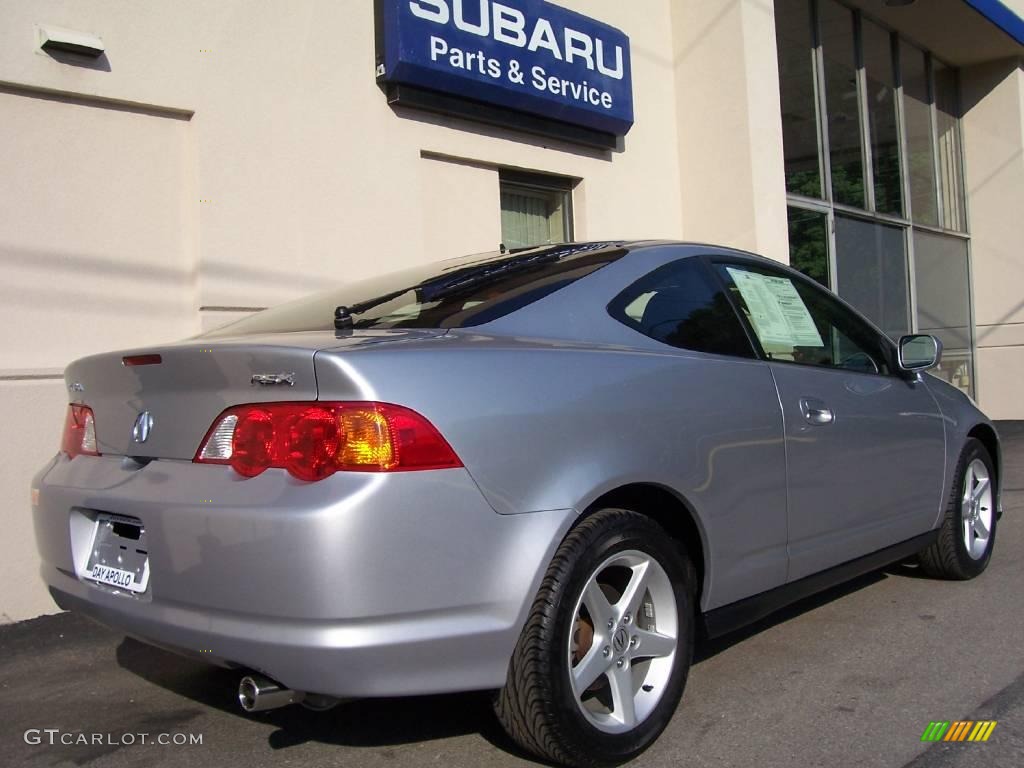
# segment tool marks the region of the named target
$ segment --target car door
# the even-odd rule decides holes
[[[828,292],[796,273],[755,262],[716,263],[716,267],[759,345],[773,375],[784,414],[788,492],[789,581],[794,580],[925,533],[934,525],[942,499],[944,468],[944,429],[939,409],[924,383],[895,369],[893,346],[883,334]]]
[[[704,609],[712,609],[784,584],[788,573],[785,456],[782,415],[770,369],[758,356],[729,298],[703,258],[693,256],[670,262],[637,279],[607,306],[610,316],[653,341],[652,350],[671,360],[660,379],[672,395],[664,400],[651,399],[647,407],[659,402],[666,406],[654,431],[669,436],[657,462],[647,450],[643,472],[653,472],[662,461],[668,485],[678,490],[696,510],[706,535],[710,578],[706,583]],[[651,446],[660,444],[652,433]]]

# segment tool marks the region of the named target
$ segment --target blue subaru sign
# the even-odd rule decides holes
[[[616,28],[541,0],[383,0],[383,81],[415,86],[543,117],[616,136],[625,135],[633,124],[633,110],[629,37]]]

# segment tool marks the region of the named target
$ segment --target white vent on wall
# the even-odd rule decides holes
[[[46,25],[40,25],[36,27],[38,48],[47,52],[58,51],[68,53],[73,53],[94,58],[101,56],[105,49],[101,38],[92,34]]]

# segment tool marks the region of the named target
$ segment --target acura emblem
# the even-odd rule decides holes
[[[135,443],[145,443],[148,438],[154,422],[151,414],[147,411],[143,411],[136,419],[132,431],[132,437]]]

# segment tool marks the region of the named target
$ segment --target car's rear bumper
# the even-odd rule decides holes
[[[81,612],[135,637],[209,660],[258,670],[293,689],[345,697],[404,695],[493,688],[503,683],[507,664],[544,570],[576,513],[566,510],[500,516],[488,505],[465,469],[383,475],[340,473],[316,484],[301,483],[276,470],[245,481],[228,468],[158,460],[142,468],[114,457],[60,458],[38,474],[39,502],[33,512],[43,576],[59,606]],[[148,540],[150,579],[146,592],[134,597],[80,578],[85,533],[71,522],[97,511],[128,515],[142,520]]]

